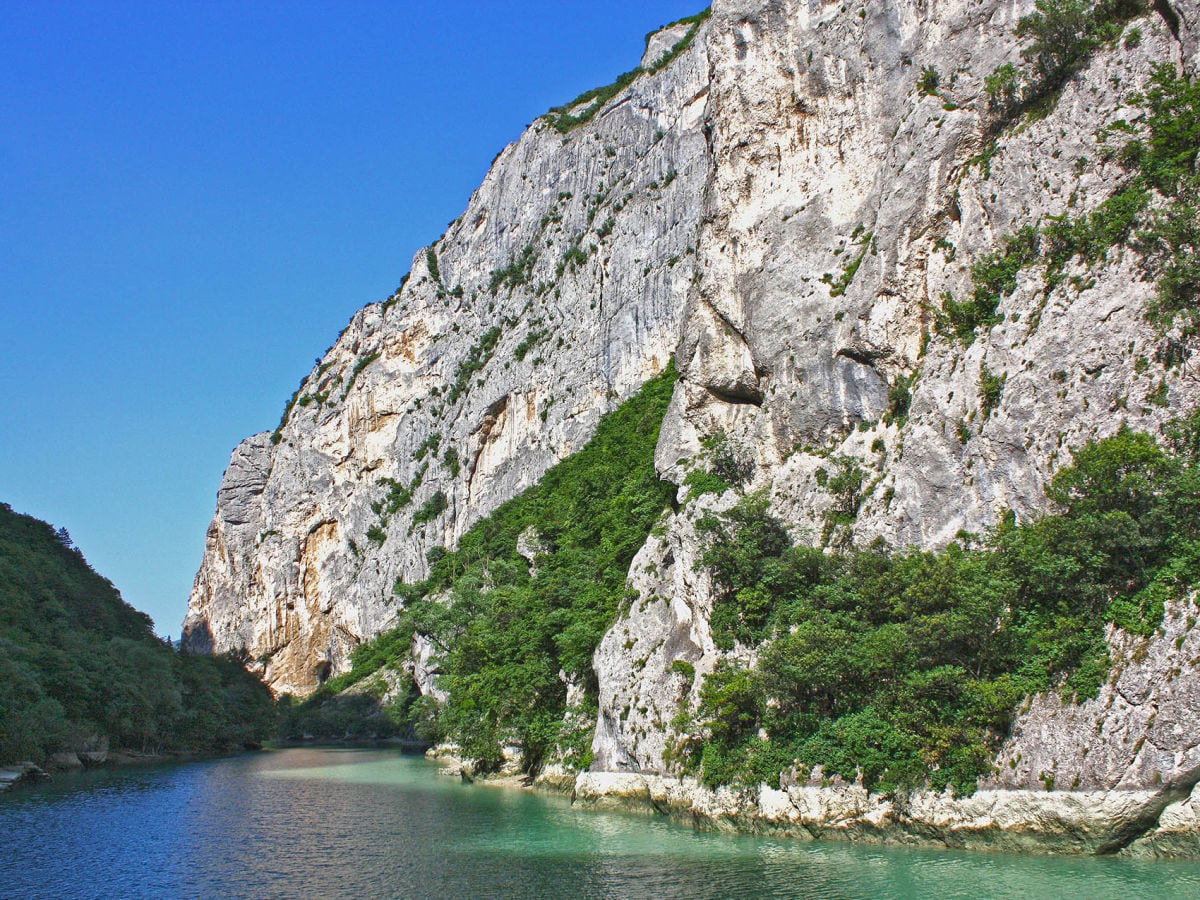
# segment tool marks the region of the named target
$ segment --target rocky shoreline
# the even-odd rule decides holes
[[[514,762],[495,773],[481,774],[446,748],[434,748],[426,756],[442,763],[441,774],[484,786],[530,789],[567,796],[580,809],[664,815],[699,829],[789,837],[804,841],[826,840],[938,848],[1062,855],[1116,855],[1139,858],[1200,859],[1200,787],[1165,786],[1157,790],[1072,791],[984,789],[966,798],[925,791],[902,796],[881,795],[838,779],[787,784],[778,790],[762,785],[755,789],[709,788],[690,777],[677,778],[645,773],[613,772],[570,773],[552,765],[535,777],[521,775]]]
[[[1081,791],[980,790],[967,798],[922,791],[904,797],[873,794],[856,784],[791,784],[777,791],[763,784],[756,789],[707,788],[693,779],[629,773],[586,772],[574,779],[572,802],[581,808],[631,810],[659,813],[700,828],[787,836],[805,840],[838,840],[858,842],[1027,853],[1182,858],[1200,858],[1200,821],[1196,807],[1200,800],[1195,790],[1187,792],[1137,790]]]

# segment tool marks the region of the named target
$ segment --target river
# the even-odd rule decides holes
[[[58,775],[50,782],[0,795],[0,896],[7,898],[293,898],[657,898],[960,898],[1194,898],[1200,896],[1200,864],[1085,858],[1059,858],[888,848],[701,833],[657,817],[574,810],[566,799],[513,789],[467,785],[443,776],[426,760],[391,750],[303,749],[269,751],[221,760]]]

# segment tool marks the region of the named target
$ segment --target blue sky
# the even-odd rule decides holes
[[[417,249],[435,239],[460,212],[497,152],[542,112],[637,65],[646,31],[702,9],[704,0],[509,2],[82,2],[0,3],[0,501],[68,529],[95,568],[114,582],[129,602],[153,615],[159,633],[177,635],[228,455],[244,436],[274,427],[289,395],[357,308],[391,293]]]

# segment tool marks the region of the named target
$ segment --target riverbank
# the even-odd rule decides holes
[[[782,785],[778,790],[762,785],[755,789],[708,788],[692,778],[675,778],[643,773],[599,772],[569,773],[553,766],[534,778],[521,774],[513,761],[496,773],[480,774],[444,747],[431,750],[426,756],[441,763],[440,773],[480,785],[540,791],[568,796],[579,809],[657,814],[702,830],[786,837],[804,841],[830,840],[900,846],[1061,855],[1117,855],[1130,858],[1200,859],[1200,788],[1164,786],[1158,790],[1069,791],[981,790],[968,797],[954,797],[948,793],[916,792],[903,797],[878,794],[839,779]]]
[[[23,784],[34,783],[50,778],[59,773],[90,769],[191,762],[209,759],[221,759],[263,749],[260,744],[226,752],[202,751],[171,751],[156,753],[127,750],[66,751],[53,754],[39,765],[28,760],[0,765],[0,793]]]

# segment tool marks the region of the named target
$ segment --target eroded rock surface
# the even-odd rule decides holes
[[[665,367],[674,349],[694,263],[701,199],[711,166],[702,127],[708,87],[706,44],[700,39],[661,73],[640,78],[586,125],[563,136],[542,119],[502,152],[463,214],[431,248],[416,254],[409,279],[393,298],[361,310],[301,386],[277,436],[257,434],[236,449],[221,488],[185,624],[185,641],[193,650],[246,649],[276,692],[309,693],[324,676],[346,670],[353,648],[395,619],[394,582],[422,579],[429,549],[452,544],[472,523],[538,480],[546,469],[586,443],[600,418]],[[414,527],[413,515],[445,506]],[[389,513],[398,491],[412,500]]]

